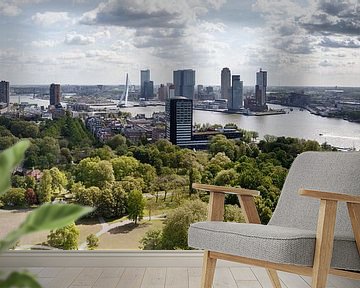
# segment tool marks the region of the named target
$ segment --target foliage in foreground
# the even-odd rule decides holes
[[[92,211],[92,209],[76,205],[46,204],[36,209],[28,215],[24,222],[17,228],[0,240],[0,251],[8,250],[11,247],[24,235],[44,230],[50,230],[65,226],[73,222],[80,217]],[[11,174],[15,167],[19,165],[24,158],[25,151],[29,146],[29,141],[19,141],[16,145],[7,149],[0,153],[0,175],[3,175],[0,179],[0,195],[4,194],[10,187],[11,183]],[[26,273],[13,272],[5,279],[0,279],[0,287],[23,287],[38,288],[40,286],[30,274]]]

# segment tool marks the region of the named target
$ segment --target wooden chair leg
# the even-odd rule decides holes
[[[337,203],[336,201],[326,200],[321,200],[318,221],[316,240],[316,245],[315,249],[313,270],[312,281],[312,288],[325,288],[326,286],[328,276],[332,257],[333,245],[334,232],[336,219]]]
[[[281,283],[276,270],[270,269],[266,269],[268,275],[272,284],[273,288],[281,288]]]
[[[204,253],[203,262],[202,275],[201,284],[201,288],[211,288],[213,284],[213,282],[215,271],[217,259],[215,258],[211,258],[210,255],[209,251],[205,251]]]

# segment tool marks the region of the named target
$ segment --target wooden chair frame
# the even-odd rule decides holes
[[[301,275],[312,276],[312,288],[326,288],[328,274],[340,276],[357,280],[360,280],[360,272],[355,272],[336,269],[330,267],[332,256],[336,218],[337,204],[339,201],[346,202],[358,250],[360,256],[360,196],[357,196],[312,190],[299,189],[300,195],[316,198],[320,200],[315,249],[313,266],[304,266],[287,264],[283,264],[231,255],[212,251],[205,250],[204,252],[201,288],[211,288],[213,281],[217,259],[231,261],[266,268],[269,277],[274,288],[281,288],[281,283],[277,274],[277,270]],[[208,221],[223,221],[224,213],[224,204],[225,194],[237,194],[246,223],[260,224],[260,220],[253,197],[261,194],[257,191],[240,188],[226,187],[194,183],[192,187],[196,189],[210,192],[208,212]]]

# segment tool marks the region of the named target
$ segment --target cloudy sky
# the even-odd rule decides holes
[[[13,84],[47,84],[55,81],[64,84],[124,84],[126,71],[132,84],[139,84],[139,70],[149,68],[155,84],[172,82],[172,70],[191,68],[196,70],[196,82],[200,84],[219,84],[221,67],[229,67],[234,74],[240,74],[245,85],[254,85],[256,71],[261,67],[268,71],[270,85],[360,86],[360,0],[80,0],[0,0],[0,79],[9,81]]]

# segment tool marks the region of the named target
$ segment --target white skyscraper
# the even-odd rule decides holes
[[[230,93],[229,93],[231,86],[231,73],[229,68],[223,68],[221,72],[221,98],[224,99],[229,99]]]

